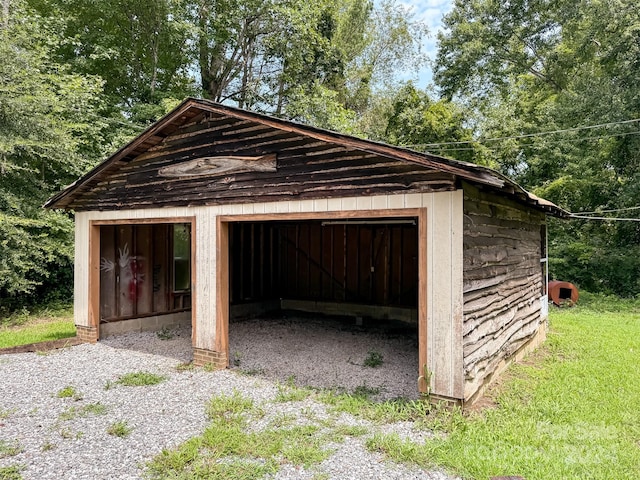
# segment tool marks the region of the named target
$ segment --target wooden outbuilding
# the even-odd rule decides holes
[[[566,211],[527,192],[512,181],[491,169],[323,130],[198,99],[189,99],[80,179],[49,200],[45,206],[75,211],[75,321],[80,337],[93,342],[105,335],[132,330],[151,330],[183,323],[191,324],[195,363],[227,367],[229,318],[235,313],[252,313],[278,308],[415,322],[418,336],[416,388],[435,397],[463,403],[473,401],[508,363],[544,340],[547,322],[546,215],[565,216]]]

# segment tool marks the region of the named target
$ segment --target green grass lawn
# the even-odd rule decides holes
[[[3,348],[71,337],[75,336],[76,332],[73,317],[72,307],[68,305],[49,307],[33,312],[23,311],[8,317],[0,318],[0,348]]]
[[[496,407],[465,417],[459,414],[450,415],[445,422],[437,419],[437,424],[446,425],[444,438],[429,441],[424,445],[411,444],[393,436],[377,436],[369,441],[368,448],[386,453],[388,457],[424,466],[441,465],[466,478],[487,479],[493,476],[520,475],[527,479],[640,479],[640,310],[638,302],[627,302],[586,295],[586,305],[570,309],[553,309],[551,315],[551,329],[544,347],[520,365],[513,367],[507,375],[507,380],[495,396]]]

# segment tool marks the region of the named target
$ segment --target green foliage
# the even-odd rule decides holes
[[[595,216],[633,216],[637,211],[631,210],[608,214],[606,210],[632,208],[640,205],[640,139],[637,122],[618,123],[640,117],[640,84],[637,73],[640,34],[636,4],[628,0],[609,2],[585,1],[577,9],[575,2],[542,0],[502,3],[489,0],[457,2],[452,12],[444,18],[447,30],[440,34],[436,78],[446,98],[457,98],[472,108],[471,124],[476,128],[476,139],[499,167],[526,188],[572,212],[596,212]],[[573,220],[553,223],[549,228],[551,276],[578,284],[581,288],[632,297],[640,291],[640,260],[640,223]],[[608,124],[601,127],[575,130],[575,127]],[[560,132],[540,136],[537,132]]]
[[[141,371],[139,372],[134,372],[121,375],[114,383],[126,386],[147,386],[159,384],[167,379],[167,377],[162,375],[155,374],[148,372]]]
[[[63,421],[67,421],[72,420],[79,417],[82,418],[93,416],[103,415],[107,413],[107,408],[103,403],[98,402],[85,405],[81,407],[71,407],[63,412],[59,415],[59,419]]]
[[[0,443],[0,458],[3,458],[15,456],[22,452],[24,450],[17,440],[13,442],[10,442],[3,440]]]
[[[425,468],[436,465],[447,468],[466,478],[490,478],[495,476],[518,475],[528,479],[573,478],[632,479],[640,469],[637,441],[640,436],[640,425],[636,413],[640,407],[640,385],[637,381],[636,357],[640,344],[640,327],[637,305],[624,301],[614,302],[601,295],[586,295],[587,305],[552,312],[552,330],[545,345],[524,364],[513,366],[507,374],[506,381],[495,398],[497,405],[482,412],[465,416],[443,410],[438,415],[431,415],[427,425],[431,427],[434,421],[443,427],[447,435],[438,435],[421,445],[400,438],[396,435],[375,435],[366,443],[369,449],[382,453],[394,460],[415,463]],[[592,309],[592,305],[615,309],[615,313],[606,313]]]
[[[308,467],[326,460],[331,452],[321,447],[325,439],[318,427],[313,425],[291,426],[289,422],[280,420],[269,424],[269,428],[259,430],[248,428],[260,413],[260,409],[254,408],[253,401],[235,392],[232,396],[222,395],[215,395],[208,404],[207,413],[212,422],[202,435],[189,440],[173,450],[165,450],[148,465],[151,478],[228,478],[251,479],[263,478],[267,474],[276,474],[279,464],[286,463]]]
[[[107,433],[110,435],[115,436],[122,438],[129,436],[133,430],[133,427],[129,426],[128,422],[121,420],[111,423],[107,429]]]
[[[253,408],[253,400],[244,397],[238,392],[234,390],[233,395],[230,396],[222,394],[214,396],[209,402],[206,411],[208,417],[213,420],[223,418],[236,417],[243,413],[251,411]]]
[[[76,331],[74,323],[71,318],[66,320],[52,321],[44,323],[37,323],[20,327],[6,328],[0,327],[0,348],[4,348],[41,342],[45,341],[49,341],[72,337],[76,336]]]
[[[82,394],[78,391],[77,391],[75,387],[74,387],[70,385],[63,388],[56,393],[56,397],[61,398],[73,398],[74,400],[78,400],[82,399]]]
[[[370,350],[367,355],[363,363],[363,365],[368,367],[375,368],[383,364],[384,362],[384,356],[379,352],[374,350]]]
[[[0,480],[20,480],[24,477],[19,473],[25,468],[21,466],[7,466],[5,467],[0,467]]]
[[[35,288],[49,280],[53,282],[69,277],[61,272],[70,271],[73,253],[72,242],[73,222],[66,213],[41,210],[41,206],[47,198],[86,171],[100,152],[94,150],[93,140],[102,136],[93,116],[100,105],[101,79],[74,74],[66,65],[55,62],[52,58],[52,45],[56,44],[56,23],[33,14],[22,1],[11,2],[10,15],[0,33],[0,308],[13,308],[23,302],[18,295],[41,293]]]
[[[368,420],[378,423],[388,423],[404,421],[409,421],[424,422],[432,407],[428,402],[416,400],[397,399],[384,402],[374,402],[368,399],[366,395],[348,394],[340,394],[330,391],[322,391],[316,398],[320,401],[330,406],[332,412],[343,412]]]

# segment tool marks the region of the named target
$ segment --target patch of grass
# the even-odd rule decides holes
[[[20,466],[8,466],[4,467],[0,467],[0,480],[22,480],[21,472],[24,467]]]
[[[203,371],[207,372],[211,372],[216,371],[216,368],[214,364],[209,362],[202,365]]]
[[[369,429],[367,427],[359,425],[346,425],[342,424],[334,427],[333,432],[334,434],[342,436],[359,437],[365,435],[369,433]]]
[[[413,421],[424,422],[432,407],[427,401],[415,400],[397,399],[379,403],[371,401],[365,396],[346,393],[339,393],[329,390],[323,390],[315,398],[331,407],[330,411],[336,413],[342,412],[350,414],[354,416],[378,423],[390,423],[402,421]]]
[[[370,350],[367,355],[363,363],[363,365],[368,367],[375,368],[383,364],[384,363],[384,359],[383,355],[379,352],[372,350]]]
[[[155,333],[160,340],[169,340],[174,338],[175,336],[175,332],[174,332],[169,328],[165,326]]]
[[[510,369],[500,390],[494,397],[497,407],[464,417],[458,412],[449,413],[441,423],[447,434],[426,441],[424,446],[419,446],[392,436],[373,437],[367,447],[383,452],[392,459],[412,462],[425,467],[435,464],[445,467],[466,478],[489,478],[495,476],[518,475],[530,480],[560,478],[583,479],[636,479],[640,468],[640,384],[637,372],[640,347],[640,314],[634,307],[614,312],[593,308],[588,303],[572,308],[552,310],[551,328],[546,345],[525,362]]]
[[[56,398],[71,398],[76,401],[82,400],[83,396],[75,387],[70,385],[63,388],[56,393]]]
[[[16,411],[16,409],[8,409],[0,408],[0,419],[6,419]]]
[[[57,445],[48,440],[42,445],[41,450],[43,452],[50,451],[55,449],[56,447],[57,449]]]
[[[365,445],[368,450],[374,452],[383,453],[389,458],[397,462],[402,463],[412,462],[424,466],[430,466],[428,455],[425,449],[421,449],[419,445],[410,441],[402,439],[398,434],[383,434],[375,433],[373,437],[367,440]]]
[[[220,419],[220,418],[225,419],[237,417],[244,413],[252,411],[254,407],[253,400],[242,396],[239,392],[234,391],[232,395],[230,396],[222,394],[212,397],[206,408],[206,413],[209,418],[213,420]]]
[[[13,327],[0,327],[0,348],[5,348],[47,341],[57,340],[76,336],[76,330],[72,317],[64,320],[52,319],[48,321],[40,321],[27,322],[19,326]]]
[[[73,407],[66,410],[59,415],[59,419],[63,421],[68,421],[78,417],[85,418],[91,416],[96,416],[103,415],[107,413],[108,409],[103,403],[98,402],[85,405],[79,408]]]
[[[354,396],[361,397],[367,399],[380,393],[380,388],[367,386],[366,383],[358,386],[354,389],[353,394]]]
[[[300,401],[304,400],[309,397],[313,392],[309,389],[301,388],[294,386],[285,386],[279,384],[277,387],[278,391],[275,400],[277,402],[291,402]]]
[[[179,372],[192,371],[196,368],[193,362],[184,362],[186,363],[181,363],[176,366],[175,369]]]
[[[84,432],[80,431],[75,431],[71,428],[63,427],[58,430],[58,432],[63,439],[80,439],[84,436]]]
[[[255,407],[252,400],[235,393],[231,396],[217,395],[208,403],[207,413],[212,422],[202,435],[189,440],[173,450],[165,450],[148,465],[151,478],[215,478],[246,479],[261,478],[268,474],[276,473],[280,464],[287,463],[309,467],[326,459],[332,453],[321,446],[325,439],[317,425],[296,426],[283,417],[271,423],[267,429],[259,431],[253,431],[247,427],[261,414],[261,409]]]
[[[107,434],[123,438],[128,436],[133,430],[132,426],[129,426],[127,422],[122,420],[111,423],[107,429]]]
[[[0,458],[4,458],[11,457],[17,455],[23,451],[23,448],[17,440],[13,442],[8,442],[0,439]]]
[[[158,384],[166,380],[168,378],[166,376],[155,374],[148,372],[141,371],[139,372],[134,372],[122,375],[114,383],[125,386],[149,386]]]
[[[233,365],[237,367],[239,367],[241,363],[242,355],[240,352],[236,351],[235,353],[234,351],[233,361]]]

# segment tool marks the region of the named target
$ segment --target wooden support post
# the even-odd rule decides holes
[[[428,333],[427,320],[427,284],[428,280],[427,247],[427,210],[421,207],[418,217],[418,305],[418,318],[419,374],[418,388],[421,393],[428,393],[430,389],[430,374],[428,370],[427,359],[427,337]]]
[[[229,352],[228,332],[229,314],[229,223],[221,221],[219,217],[217,221],[216,270],[216,318],[215,341],[214,347],[216,352],[221,356],[217,366],[224,367],[228,366]]]

